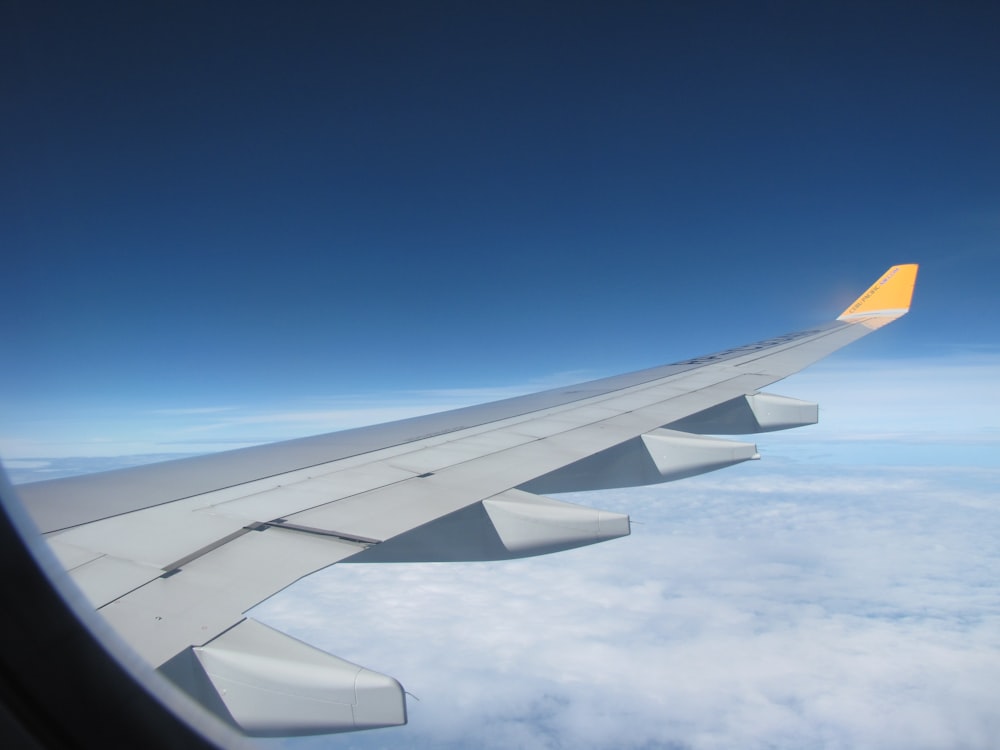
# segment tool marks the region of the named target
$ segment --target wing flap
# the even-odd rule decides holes
[[[113,627],[150,663],[156,667],[191,645],[202,645],[241,620],[248,609],[302,577],[359,552],[364,547],[333,538],[272,527],[241,536],[176,570],[162,575],[146,584],[115,599],[100,610]]]
[[[69,571],[73,580],[93,606],[98,609],[120,597],[122,593],[136,589],[160,577],[164,572],[155,567],[105,555],[101,555]]]
[[[71,529],[53,538],[62,544],[147,565],[165,572],[176,562],[213,545],[242,529],[246,523],[238,519],[190,513],[197,504],[184,500],[181,504],[159,506],[140,513],[113,517]]]
[[[199,508],[198,513],[228,517],[239,519],[241,523],[265,522],[289,516],[299,512],[379,487],[388,486],[417,476],[418,472],[401,468],[375,455],[370,462],[342,470],[319,473],[315,476],[300,477],[295,481],[262,491],[217,502],[210,501]]]

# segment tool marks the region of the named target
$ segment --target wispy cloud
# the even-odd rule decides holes
[[[128,454],[148,454],[168,451],[186,454],[221,450],[403,419],[521,395],[585,378],[586,373],[561,373],[519,384],[493,387],[387,391],[376,393],[317,396],[284,401],[259,402],[252,406],[205,406],[151,407],[83,423],[29,424],[18,435],[12,425],[6,425],[6,435],[0,435],[0,454],[14,458],[61,457],[110,457]]]
[[[164,408],[152,409],[149,413],[158,415],[173,416],[185,416],[192,415],[213,414],[231,411],[239,407],[231,406],[216,406],[214,407],[196,407]]]

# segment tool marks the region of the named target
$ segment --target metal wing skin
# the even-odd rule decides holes
[[[918,266],[893,266],[836,320],[807,330],[660,367],[487,404],[382,425],[125,470],[23,485],[18,493],[57,557],[90,602],[138,654],[222,719],[249,735],[276,736],[337,732],[406,723],[405,697],[397,681],[320,651],[245,617],[245,611],[302,577],[333,563],[492,560],[548,553],[628,535],[629,517],[568,503],[548,496],[569,491],[635,486],[675,480],[757,457],[755,445],[716,436],[749,434],[815,423],[817,405],[759,391],[908,312]]]

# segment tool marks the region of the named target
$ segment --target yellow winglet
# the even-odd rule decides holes
[[[918,269],[918,264],[904,264],[891,267],[863,294],[839,316],[838,320],[849,322],[860,322],[871,328],[879,327],[905,314],[909,309]]]

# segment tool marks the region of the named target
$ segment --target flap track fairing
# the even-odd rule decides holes
[[[630,487],[657,484],[709,472],[759,457],[755,444],[702,436],[660,428],[573,463],[522,485],[524,490],[546,494]]]
[[[588,545],[628,535],[630,531],[629,516],[591,508],[517,490],[509,490],[371,547],[343,561],[354,563],[383,562],[458,562],[512,559],[540,555]]]
[[[251,619],[245,619],[204,646],[187,649],[160,667],[161,673],[221,718],[250,736],[269,737],[314,735],[402,725],[406,723],[405,693],[399,683],[390,677],[343,660]]]
[[[758,392],[737,397],[667,425],[669,429],[705,435],[740,435],[770,432],[814,424],[818,423],[818,404],[774,394]]]

